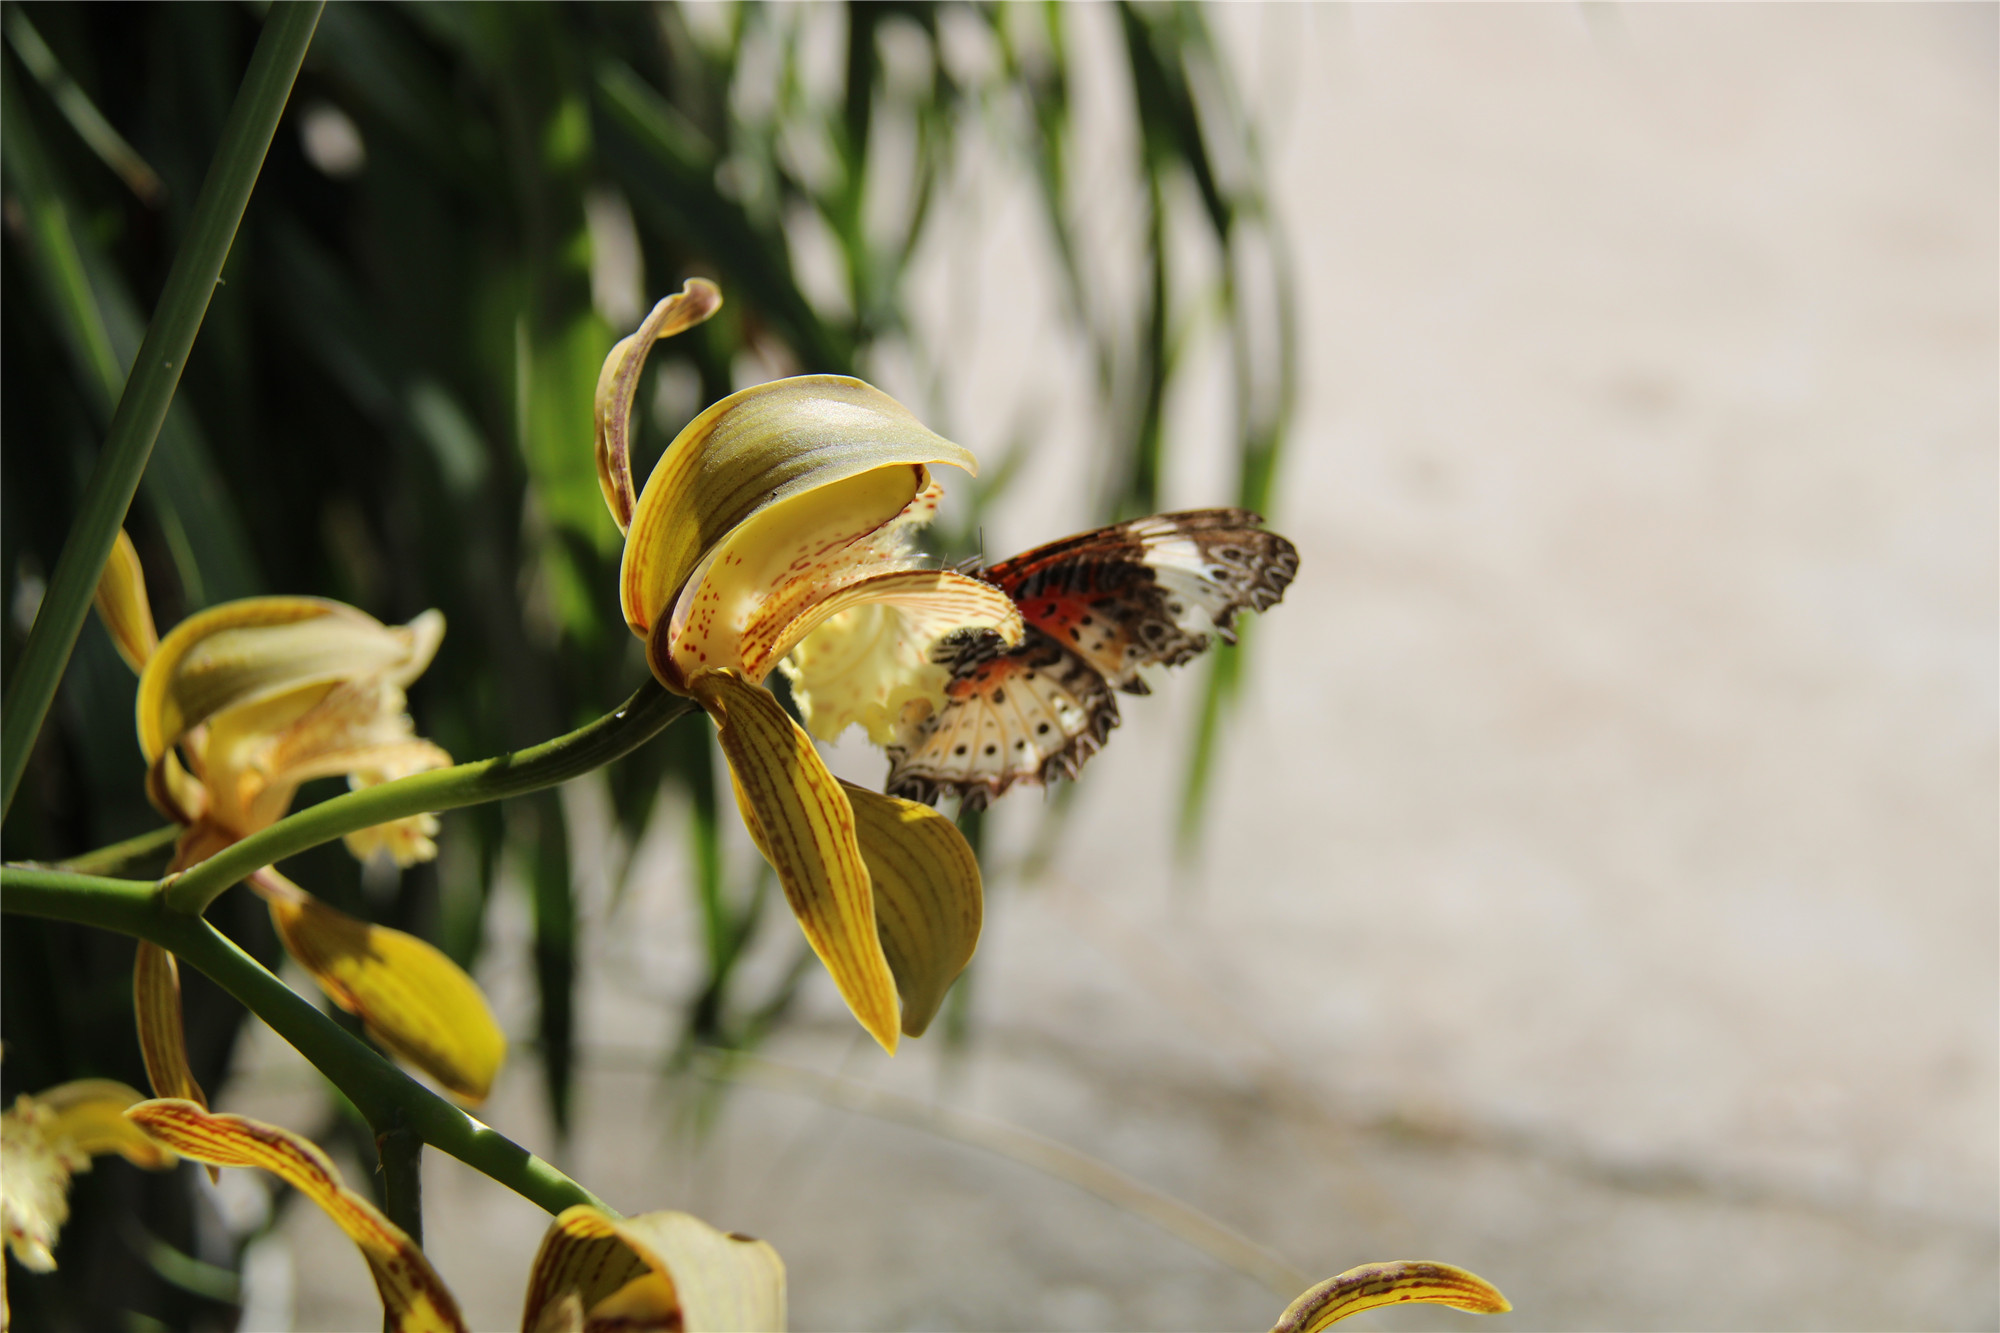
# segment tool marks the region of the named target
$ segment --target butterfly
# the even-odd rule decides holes
[[[966,809],[978,810],[1014,785],[1072,778],[1121,721],[1114,692],[1148,694],[1141,667],[1182,665],[1203,652],[1214,638],[1235,642],[1234,617],[1245,607],[1260,612],[1277,603],[1299,568],[1296,548],[1247,509],[1220,508],[1169,513],[1121,523],[1059,540],[972,573],[999,587],[1016,601],[1025,623],[1025,638],[1012,649],[990,630],[946,641],[937,658],[951,672],[943,707],[916,724],[905,740],[886,747],[892,765],[884,788],[889,794],[928,803],[954,793]]]

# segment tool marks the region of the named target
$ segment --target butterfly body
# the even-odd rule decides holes
[[[1245,608],[1261,611],[1277,602],[1297,571],[1297,550],[1248,510],[1214,509],[1153,516],[1062,539],[977,572],[1015,599],[1027,628],[1022,644],[1008,649],[993,635],[978,635],[951,645],[942,661],[952,670],[943,709],[914,726],[907,742],[890,746],[889,793],[927,802],[954,793],[970,808],[980,808],[1016,783],[1045,783],[1074,775],[1120,722],[1114,691],[1147,694],[1141,667],[1183,665],[1218,639],[1234,642],[1234,616]]]

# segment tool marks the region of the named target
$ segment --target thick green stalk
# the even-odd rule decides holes
[[[261,868],[354,831],[417,814],[441,811],[520,795],[564,782],[624,756],[695,706],[687,699],[670,694],[650,679],[620,709],[568,735],[500,757],[424,773],[342,795],[302,810],[236,843],[168,881],[164,900],[170,910],[191,915],[200,913],[220,893]]]
[[[421,1173],[422,1139],[399,1118],[394,1125],[377,1133],[376,1140],[384,1187],[384,1214],[402,1229],[420,1249],[423,1245]]]
[[[349,1099],[378,1134],[403,1131],[470,1165],[553,1214],[580,1202],[604,1209],[602,1201],[544,1161],[420,1085],[338,1025],[202,919],[168,910],[151,883],[78,875],[40,867],[0,866],[0,911],[68,921],[123,933],[156,943],[208,975],[291,1044]]]
[[[31,750],[94,595],[96,583],[144,471],[322,9],[324,0],[273,4],[194,208],[189,232],[176,255],[157,308],[109,426],[106,439],[11,682],[0,727],[0,815],[10,808]]]

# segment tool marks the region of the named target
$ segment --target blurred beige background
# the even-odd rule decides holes
[[[1517,1307],[1491,1328],[1993,1328],[2000,1319],[1996,913],[1996,228],[1995,6],[1243,7],[1212,10],[1258,118],[1300,284],[1304,392],[1272,522],[1302,549],[1301,579],[1261,626],[1200,866],[1176,872],[1169,851],[1194,675],[1129,706],[1040,879],[1015,873],[1042,812],[1032,792],[1008,798],[994,825],[972,1047],[956,1062],[931,1038],[890,1061],[860,1038],[822,978],[770,1057],[907,1099],[841,1110],[797,1072],[734,1093],[707,1141],[678,1130],[657,1070],[697,949],[676,846],[659,838],[614,912],[599,857],[586,853],[592,955],[578,1136],[556,1152],[529,1060],[517,1060],[485,1116],[631,1211],[673,1206],[774,1241],[789,1265],[794,1328],[1263,1329],[1287,1297],[1071,1182],[963,1141],[994,1121],[1083,1152],[1222,1221],[1313,1280],[1375,1258],[1446,1257],[1497,1281]],[[996,555],[1065,533],[1083,519],[1091,434],[1082,346],[1065,330],[1023,164],[973,153],[934,270],[928,357],[949,371],[941,390],[887,364],[878,377],[975,451],[1033,438],[1031,479],[985,527]],[[478,1328],[511,1327],[544,1216],[435,1153],[427,1159],[430,1249]],[[373,1329],[380,1315],[360,1261],[314,1211],[298,1208],[252,1263],[253,1327]],[[1225,501],[1226,366],[1173,403],[1175,505]],[[525,904],[503,900],[482,974],[515,1032],[531,1031]],[[1077,14],[1093,143],[1128,134],[1105,9]],[[277,1115],[314,1097],[288,1051],[264,1033],[228,1108]],[[1093,203],[1110,281],[1131,197],[1111,178]],[[1473,1327],[1452,1311],[1402,1310],[1373,1327]],[[879,780],[880,758],[844,744],[842,770]],[[985,1118],[921,1128],[935,1107]]]

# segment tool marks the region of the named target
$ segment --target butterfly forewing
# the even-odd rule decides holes
[[[1297,551],[1285,538],[1262,530],[1259,516],[1239,509],[1215,509],[1153,516],[1062,539],[993,566],[982,575],[1015,598],[1029,629],[1025,640],[1011,651],[987,635],[954,646],[944,709],[918,727],[908,744],[890,747],[889,792],[924,801],[955,792],[976,808],[1017,782],[1047,782],[1074,775],[1120,721],[1112,688],[1147,693],[1138,670],[1149,665],[1179,666],[1205,650],[1213,637],[1234,641],[1233,618],[1244,607],[1260,611],[1277,602],[1297,571]]]

